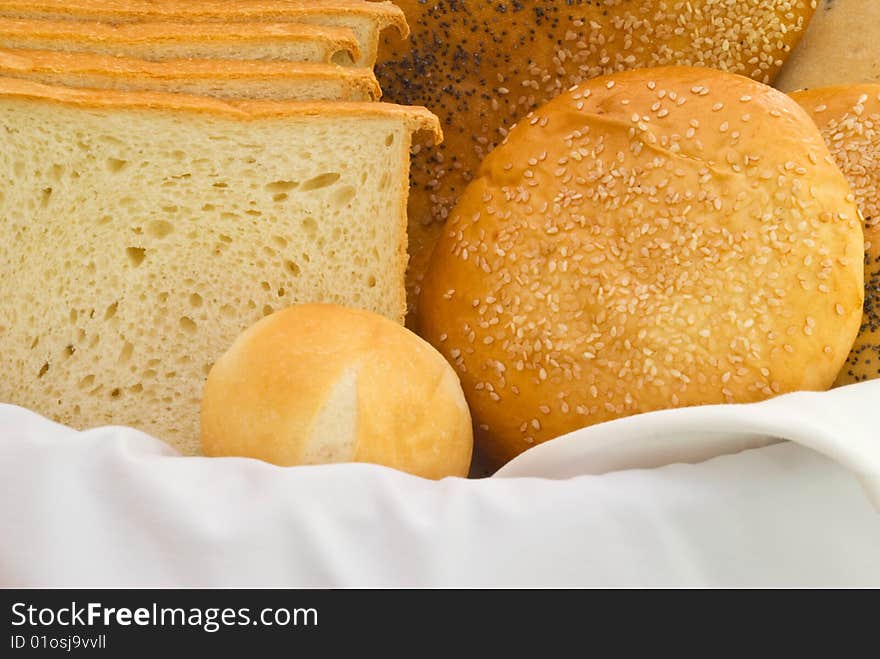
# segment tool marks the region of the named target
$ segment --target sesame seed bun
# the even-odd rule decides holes
[[[849,181],[864,220],[866,257],[865,264],[866,293],[863,320],[859,335],[845,366],[837,378],[836,385],[844,385],[880,377],[880,84],[863,84],[815,89],[793,93],[792,97],[809,112],[819,127],[838,165]]]
[[[852,192],[808,114],[787,95],[744,77],[701,68],[671,67],[622,73],[585,82],[527,116],[486,160],[458,203],[435,249],[425,280],[420,305],[421,331],[456,367],[473,412],[480,451],[496,467],[535,444],[585,426],[656,409],[717,403],[748,403],[795,390],[823,390],[832,384],[856,338],[862,314],[864,237]]]
[[[415,298],[429,254],[445,220],[487,153],[502,140],[507,129],[522,116],[576,84],[597,76],[635,68],[677,65],[700,65],[733,72],[770,84],[804,33],[816,8],[816,0],[657,0],[621,1],[473,0],[450,2],[439,0],[395,0],[405,14],[413,32],[408,42],[385,33],[376,72],[386,97],[394,102],[427,106],[440,117],[448,140],[440,149],[424,149],[413,160],[413,188],[409,201],[411,262],[409,279],[410,297]]]

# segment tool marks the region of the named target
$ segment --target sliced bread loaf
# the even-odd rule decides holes
[[[253,2],[244,2],[224,0],[202,0],[198,2],[181,2],[177,0],[0,0],[0,16],[11,18],[37,18],[55,20],[75,19],[119,23],[167,21],[185,23],[232,23],[257,21],[275,23],[292,22],[350,28],[357,37],[361,50],[360,58],[354,63],[360,66],[371,66],[375,64],[380,33],[386,28],[393,27],[404,37],[408,36],[409,30],[403,11],[391,2],[374,2],[363,0],[264,0]]]
[[[374,101],[381,97],[381,90],[371,69],[363,67],[342,67],[330,64],[228,60],[174,60],[158,62],[99,54],[25,50],[0,50],[0,77],[23,78],[47,84],[82,88],[177,92],[225,98],[245,98],[308,101],[313,100]]]
[[[72,21],[54,21],[34,19],[0,19],[0,47],[8,49],[54,50],[68,52],[88,52],[158,61],[172,59],[224,59],[284,61],[350,64],[361,55],[355,35],[348,28],[291,23],[271,24],[257,23],[215,24],[153,23],[113,25],[107,23]]]
[[[119,423],[141,428],[174,444],[185,453],[197,452],[199,399],[209,367],[243,329],[273,310],[309,300],[371,310],[400,322],[405,310],[406,208],[411,132],[426,129],[439,137],[439,122],[428,110],[375,103],[226,102],[215,99],[171,93],[100,91],[52,87],[19,79],[0,79],[0,133],[5,135],[0,164],[0,250],[0,401],[19,404],[76,427]]]

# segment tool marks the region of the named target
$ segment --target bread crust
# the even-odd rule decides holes
[[[291,23],[270,23],[200,24],[172,23],[166,22],[116,25],[95,22],[57,21],[22,19],[0,19],[0,40],[6,37],[38,38],[61,42],[73,42],[85,44],[156,44],[157,48],[163,43],[254,43],[302,41],[311,41],[325,44],[331,56],[335,53],[345,52],[355,61],[361,56],[360,46],[354,34],[348,28]]]
[[[858,333],[864,294],[862,258],[864,239],[849,187],[808,115],[786,95],[743,77],[700,68],[673,67],[626,72],[588,81],[527,116],[485,160],[454,211],[432,256],[420,303],[421,331],[458,370],[476,423],[478,446],[496,468],[530,446],[588,425],[668,407],[756,401],[794,390],[823,390],[832,384]]]
[[[402,11],[391,2],[368,2],[364,0],[308,0],[248,2],[225,2],[221,0],[208,0],[197,2],[179,2],[175,0],[146,0],[97,2],[77,0],[67,3],[54,0],[39,0],[35,2],[23,2],[16,0],[0,0],[0,16],[49,20],[102,21],[115,24],[154,23],[173,22],[185,24],[216,25],[239,23],[298,23],[351,28],[359,40],[359,54],[351,58],[357,66],[373,66],[376,60],[380,34],[389,27],[403,39],[409,36],[409,28]]]
[[[385,103],[361,102],[247,100],[223,100],[207,97],[177,93],[82,89],[46,85],[18,78],[0,78],[0,96],[11,96],[79,106],[110,109],[132,108],[182,111],[220,115],[241,120],[251,120],[282,117],[392,117],[402,120],[412,132],[425,132],[429,139],[439,142],[444,138],[437,117],[426,108]]]
[[[27,50],[0,50],[0,77],[31,73],[53,73],[77,75],[88,74],[122,80],[136,81],[142,79],[158,81],[181,79],[198,80],[251,80],[282,81],[296,79],[306,80],[337,79],[350,89],[359,91],[373,100],[381,98],[381,90],[372,70],[366,67],[344,67],[331,64],[236,60],[199,60],[187,59],[156,61],[91,53]]]
[[[826,87],[796,92],[790,95],[807,110],[821,130],[834,158],[849,181],[862,214],[865,236],[865,299],[864,314],[859,335],[845,365],[834,383],[839,386],[880,378],[880,83]]]
[[[286,21],[319,16],[368,16],[376,21],[380,30],[391,27],[403,38],[409,36],[409,27],[403,12],[396,4],[387,1],[343,0],[265,0],[245,3],[204,0],[197,2],[181,2],[174,0],[0,0],[0,16],[26,16],[36,18],[72,18],[117,22],[144,22],[181,19],[194,22]]]

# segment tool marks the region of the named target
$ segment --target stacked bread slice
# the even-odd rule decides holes
[[[423,130],[439,141],[439,123],[428,110],[376,102],[380,93],[371,69],[380,31],[389,26],[408,32],[401,12],[390,3],[349,0],[178,3],[174,2],[0,1],[0,131],[4,136],[0,167],[0,402],[19,404],[78,428],[115,423],[142,428],[190,454],[198,452],[198,404],[208,368],[243,329],[272,311],[301,302],[330,302],[371,310],[401,322],[405,311],[406,215],[412,133]]]
[[[313,101],[324,100],[357,101],[376,101],[381,97],[381,91],[372,70],[365,67],[343,67],[333,64],[267,61],[184,59],[157,62],[131,57],[121,57],[90,53],[31,50],[0,50],[0,77],[21,78],[47,84],[78,88],[179,92],[231,99],[242,98]]]
[[[63,52],[83,52],[133,57],[159,61],[182,58],[259,60],[350,64],[360,58],[360,48],[352,32],[344,28],[287,23],[275,24],[248,23],[191,25],[179,23],[160,23],[117,25],[93,22],[0,19],[0,43],[9,48],[55,50]]]
[[[258,1],[226,0],[201,0],[197,2],[183,2],[172,0],[0,0],[0,17],[12,19],[40,19],[50,21],[76,19],[82,21],[96,21],[114,25],[136,24],[141,26],[167,23],[207,29],[212,24],[227,25],[226,33],[234,33],[238,24],[280,25],[286,23],[344,28],[350,31],[359,45],[359,54],[354,62],[362,67],[375,65],[381,31],[393,27],[404,37],[408,36],[409,30],[403,11],[390,1],[340,0],[262,0]]]

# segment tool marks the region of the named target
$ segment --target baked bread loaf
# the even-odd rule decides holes
[[[212,23],[239,23],[246,22],[285,23],[289,22],[343,27],[351,30],[357,38],[360,48],[360,56],[355,63],[359,66],[370,67],[375,63],[380,33],[391,26],[402,38],[408,36],[408,27],[401,9],[391,2],[368,2],[364,0],[262,0],[255,2],[240,2],[224,0],[200,0],[196,2],[181,2],[177,0],[0,0],[0,16],[11,18],[36,18],[52,20],[76,19],[116,23],[147,22]]]
[[[809,112],[820,129],[838,165],[849,181],[861,212],[865,231],[865,275],[866,295],[861,330],[846,364],[837,379],[836,385],[844,385],[880,377],[880,83],[814,89],[793,93],[792,97]]]
[[[405,225],[411,131],[424,129],[438,135],[437,119],[426,110],[375,103],[228,101],[178,94],[83,90],[46,86],[19,79],[0,79],[0,131],[4,136],[0,175],[9,182],[0,192],[0,401],[22,405],[78,429],[108,423],[139,427],[190,454],[199,450],[198,411],[202,384],[210,366],[244,328],[277,309],[304,302],[326,302],[366,309],[400,322],[404,312]]]
[[[398,0],[413,31],[409,42],[396,41],[390,33],[385,38],[376,72],[387,99],[397,103],[426,105],[439,115],[445,132],[444,146],[419,153],[413,160],[413,188],[410,199],[410,234],[412,263],[408,286],[414,299],[432,247],[450,210],[473,176],[484,156],[503,138],[508,128],[531,110],[585,79],[628,69],[674,65],[703,65],[746,75],[762,82],[771,82],[810,21],[816,0],[644,0],[637,2],[570,0],[563,2],[540,0],[465,0],[450,3],[439,0]]]
[[[166,91],[227,98],[245,98],[307,101],[320,100],[373,101],[380,99],[381,91],[371,69],[359,67],[342,67],[330,64],[233,60],[175,60],[155,62],[140,59],[88,53],[24,50],[0,50],[0,77],[22,78],[50,85],[135,91]]]
[[[477,446],[496,467],[529,447],[581,427],[651,410],[707,404],[752,402],[795,390],[822,390],[831,386],[854,342],[862,318],[864,237],[852,192],[807,113],[785,94],[744,77],[701,68],[673,67],[627,72],[587,81],[526,117],[485,161],[460,200],[434,252],[419,305],[422,334],[448,358],[460,376],[477,428]]]
[[[271,314],[246,330],[218,360],[207,378],[201,409],[201,442],[207,456],[240,456],[256,458],[284,466],[346,462],[366,462],[384,465],[427,478],[468,475],[473,444],[471,418],[456,374],[440,354],[427,343],[398,324],[376,314],[330,305],[301,305]]]
[[[0,19],[0,48],[47,50],[94,53],[154,60],[183,59],[222,59],[263,60],[349,64],[359,58],[360,52],[355,36],[349,29],[288,23],[278,24],[245,23],[233,24],[210,24],[160,23],[115,25],[92,22]]]
[[[819,7],[804,36],[781,71],[775,84],[777,88],[787,91],[824,86],[880,81],[880,3],[875,0],[819,0]]]

